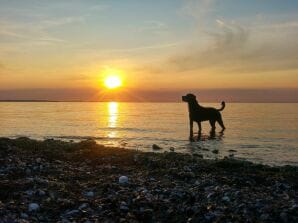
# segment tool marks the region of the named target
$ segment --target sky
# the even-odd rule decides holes
[[[0,0],[0,100],[27,99],[50,100],[107,100],[111,99],[129,101],[178,101],[183,93],[193,92],[202,96],[203,100],[221,100],[222,96],[227,101],[263,101],[298,102],[298,1],[290,0],[155,0],[148,1],[132,0],[50,0]],[[106,73],[119,73],[123,79],[124,85],[116,92],[108,93],[102,85]]]

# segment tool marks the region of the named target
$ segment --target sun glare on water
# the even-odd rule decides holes
[[[107,88],[112,89],[120,87],[122,85],[122,81],[120,77],[116,75],[112,75],[114,76],[109,76],[105,79],[104,83]]]

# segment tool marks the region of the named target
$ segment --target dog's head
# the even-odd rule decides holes
[[[190,93],[184,96],[182,96],[182,101],[190,103],[189,102],[197,101],[196,100],[196,96],[193,94]]]

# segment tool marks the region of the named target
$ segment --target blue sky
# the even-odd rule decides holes
[[[0,0],[0,89],[41,88],[95,88],[106,69],[122,70],[128,88],[137,88],[138,86],[150,90],[154,88],[174,90],[188,89],[238,88],[242,89],[251,88],[298,88],[298,43],[296,39],[298,32],[298,1],[290,0],[171,0],[147,1],[125,0],[120,1],[80,0],[53,0],[49,1],[39,0]]]

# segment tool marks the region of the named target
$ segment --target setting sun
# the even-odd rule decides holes
[[[104,83],[107,88],[112,89],[119,87],[122,85],[122,81],[120,77],[115,75],[113,76],[109,76],[105,79]]]

